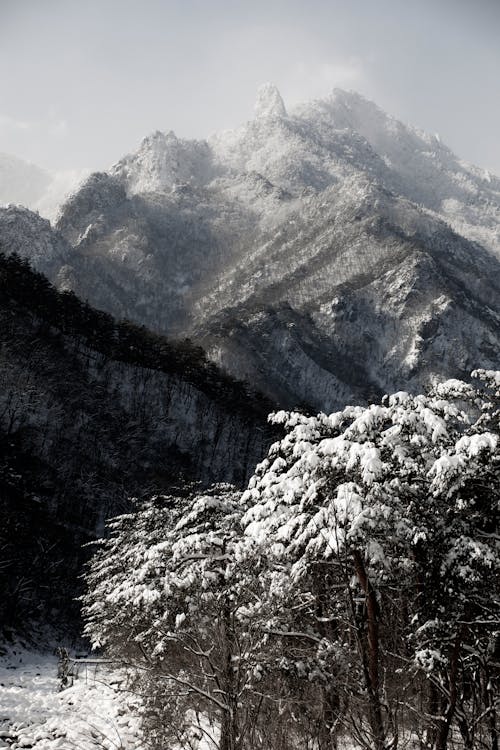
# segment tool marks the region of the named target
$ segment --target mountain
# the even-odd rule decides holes
[[[80,183],[89,174],[89,170],[68,170],[57,172],[51,172],[9,154],[0,153],[0,206],[6,206],[11,204],[24,206],[38,212],[47,219],[55,220],[60,206],[68,196]]]
[[[72,249],[61,235],[54,232],[48,220],[22,206],[10,205],[5,208],[0,208],[0,251],[8,255],[15,254],[27,259],[40,272],[51,278],[58,274],[72,254]]]
[[[128,322],[120,322],[80,301],[72,292],[57,292],[42,274],[34,273],[20,256],[0,254],[0,525],[2,624],[20,623],[27,614],[51,621],[73,611],[82,561],[89,553],[79,547],[102,533],[105,519],[130,508],[130,498],[195,481],[204,485],[227,480],[242,486],[274,437],[265,420],[273,405],[247,386],[230,378],[208,362],[202,350],[188,341],[172,342]]]
[[[221,368],[250,382],[283,405],[327,410],[401,388],[420,389],[439,377],[465,376],[474,366],[495,367],[500,340],[500,179],[462,162],[439,139],[402,124],[354,92],[335,91],[328,98],[287,110],[278,90],[269,83],[259,91],[254,119],[234,131],[225,131],[203,141],[184,140],[171,133],[157,132],[145,138],[138,150],[119,161],[108,172],[93,174],[65,203],[52,236],[53,248],[66,247],[59,262],[46,271],[59,288],[70,289],[99,308],[180,338],[188,336],[202,345]],[[46,261],[24,253],[42,268]],[[6,215],[0,214],[0,243]],[[56,251],[47,247],[46,258],[53,257]]]
[[[440,139],[439,135],[431,135],[402,123],[388,115],[375,104],[355,93],[335,90],[329,98],[297,107],[296,114],[313,128],[326,134],[330,131],[333,124],[336,129],[343,129],[360,134],[387,166],[388,170],[382,177],[384,185],[393,192],[407,198],[448,222],[454,230],[468,238],[479,242],[499,256],[500,252],[500,179],[488,171],[469,164],[458,158]]]

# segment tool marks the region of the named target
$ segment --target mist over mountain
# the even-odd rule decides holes
[[[54,232],[22,210],[0,213],[0,241],[9,244],[14,225],[19,251],[62,289],[70,289],[96,307],[179,338],[188,335],[206,348],[210,357],[230,373],[250,381],[286,406],[303,403],[315,409],[327,409],[403,387],[419,389],[439,377],[465,375],[479,362],[487,368],[495,365],[499,342],[500,179],[463,162],[435,137],[399,122],[356,93],[336,90],[329,97],[288,110],[276,88],[268,83],[258,93],[254,119],[236,130],[219,133],[204,141],[183,140],[172,133],[157,132],[145,138],[137,151],[124,157],[107,172],[92,174],[62,207]],[[29,238],[35,233],[45,237],[43,248]]]
[[[57,172],[53,172],[43,169],[32,163],[8,154],[0,153],[0,206],[6,206],[10,204],[18,204],[32,209],[51,221],[55,221],[60,206],[68,196],[89,174],[89,170],[65,170]]]
[[[33,164],[10,155],[1,153],[0,158],[0,203],[20,203],[29,207],[36,203],[48,189],[51,179],[49,173]]]

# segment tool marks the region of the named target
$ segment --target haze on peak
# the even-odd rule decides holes
[[[265,83],[258,88],[257,97],[254,109],[255,117],[285,117],[287,113],[282,97],[277,87],[271,83]]]
[[[63,170],[53,172],[43,169],[36,165],[8,154],[0,153],[0,207],[12,204],[19,204],[38,212],[43,216],[53,221],[57,218],[59,207],[62,203],[82,182],[90,173],[89,169]]]
[[[437,132],[463,159],[500,173],[500,99],[495,95],[500,59],[500,4],[491,0],[402,3],[397,0],[314,1],[307,4],[298,0],[256,0],[252,3],[231,3],[227,0],[173,2],[120,0],[78,2],[74,0],[25,0],[0,2],[0,63],[3,75],[0,111],[0,150],[54,171],[87,167],[104,170],[134,148],[148,132],[173,130],[182,138],[204,138],[210,133],[233,128],[251,118],[256,89],[262,81],[274,80],[290,110],[298,102],[328,96],[334,87],[357,90],[403,121],[414,124],[429,132]]]

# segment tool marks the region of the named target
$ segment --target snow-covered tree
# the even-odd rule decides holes
[[[330,721],[332,736],[347,721],[359,742],[379,750],[396,743],[402,727],[398,717],[406,715],[406,729],[437,748],[444,748],[454,719],[468,743],[475,725],[496,712],[490,694],[471,723],[466,716],[471,713],[470,694],[458,683],[473,679],[472,672],[492,649],[499,622],[494,606],[499,567],[498,538],[499,469],[498,448],[498,374],[482,372],[483,388],[448,380],[428,396],[397,393],[378,405],[349,407],[335,414],[312,417],[280,411],[272,420],[283,425],[287,433],[258,468],[242,500],[251,505],[243,519],[250,549],[263,546],[272,552],[274,588],[286,600],[293,596],[312,605],[301,610],[304,635],[318,642],[315,666],[332,683],[334,718]],[[293,610],[276,607],[277,630],[300,638]],[[422,685],[428,698],[421,704]]]
[[[437,385],[429,395],[393,394],[377,405],[351,406],[331,415],[278,412],[271,419],[285,429],[284,437],[273,445],[242,496],[227,485],[202,493],[157,497],[110,523],[110,537],[100,542],[87,576],[88,592],[84,599],[86,631],[94,643],[139,670],[150,734],[157,749],[169,738],[186,745],[201,733],[213,733],[220,750],[243,750],[302,746],[322,750],[336,748],[339,736],[347,734],[360,746],[376,750],[395,749],[398,741],[420,742],[422,748],[444,750],[451,736],[459,736],[468,749],[488,744],[497,750],[497,702],[500,618],[498,609],[500,464],[499,457],[500,373],[477,371],[475,385],[456,380]]]
[[[217,486],[206,492],[185,497],[159,496],[140,506],[136,512],[118,517],[110,523],[111,535],[100,542],[87,574],[88,592],[84,598],[85,630],[95,647],[104,647],[109,654],[136,668],[136,682],[145,696],[145,721],[152,747],[163,748],[168,740],[190,743],[208,733],[216,747],[227,750],[248,746],[249,739],[258,732],[258,717],[265,691],[262,668],[257,656],[262,635],[252,628],[252,612],[259,603],[252,571],[239,564],[236,551],[241,532],[240,520],[243,510],[239,493],[229,486]]]

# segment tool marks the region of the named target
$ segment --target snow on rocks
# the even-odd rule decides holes
[[[286,117],[287,113],[283,100],[279,91],[275,85],[271,83],[266,83],[259,87],[254,110],[256,117]]]

